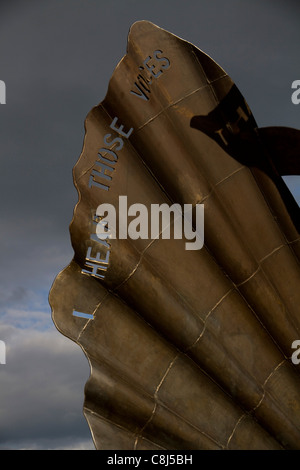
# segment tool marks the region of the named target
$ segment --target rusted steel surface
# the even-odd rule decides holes
[[[300,381],[297,367],[290,361],[292,341],[300,338],[300,266],[299,209],[280,176],[286,170],[292,172],[295,150],[285,166],[281,161],[279,148],[287,132],[294,141],[300,140],[296,130],[283,130],[275,146],[276,129],[258,130],[248,105],[226,72],[209,57],[191,44],[145,21],[134,23],[129,33],[127,53],[113,72],[105,99],[88,114],[85,123],[86,133],[82,153],[74,169],[74,180],[79,196],[70,229],[75,258],[56,278],[50,293],[54,322],[59,331],[80,345],[90,362],[91,374],[85,389],[84,411],[97,449],[300,449]],[[127,195],[128,206],[139,202],[149,208],[151,204],[204,204],[205,235],[203,249],[185,250],[185,239],[115,239],[100,241],[96,234],[96,208],[102,203],[118,204],[121,195]]]

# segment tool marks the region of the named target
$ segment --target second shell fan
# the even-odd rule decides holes
[[[74,169],[74,181],[80,196],[70,228],[74,259],[56,278],[50,294],[54,322],[59,331],[80,345],[90,361],[91,375],[86,385],[84,410],[96,447],[104,449],[300,449],[300,382],[297,368],[290,359],[292,342],[300,338],[300,320],[299,209],[285,185],[278,169],[278,145],[274,148],[274,130],[258,130],[247,104],[230,78],[212,59],[192,45],[146,21],[134,23],[129,33],[127,53],[113,73],[105,100],[89,112],[85,123],[86,133],[82,153]],[[200,249],[186,249],[186,239],[172,237],[99,239],[96,232],[100,219],[97,209],[100,204],[110,204],[118,209],[126,196],[126,208],[138,203],[151,210],[152,205],[189,205],[195,210],[200,203],[204,205],[204,246]],[[124,222],[124,205],[116,213],[118,223]]]

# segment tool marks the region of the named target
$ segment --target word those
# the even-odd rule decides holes
[[[116,128],[116,124],[119,118],[115,117],[110,125],[111,129],[117,132],[119,136],[112,139],[112,134],[110,133],[106,134],[103,139],[106,146],[101,147],[98,152],[98,157],[95,163],[89,179],[89,187],[95,186],[108,192],[109,186],[108,182],[112,180],[112,174],[115,168],[115,165],[118,159],[118,156],[116,152],[122,149],[124,144],[123,139],[124,138],[128,139],[133,131],[133,127],[127,132],[123,131],[124,127],[123,124]]]

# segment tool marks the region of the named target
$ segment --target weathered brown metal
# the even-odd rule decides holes
[[[129,33],[127,53],[113,73],[105,100],[89,112],[85,123],[86,133],[82,153],[74,169],[74,181],[79,197],[70,228],[74,259],[57,277],[50,293],[54,322],[59,331],[80,345],[90,362],[91,374],[85,389],[84,411],[97,449],[300,449],[300,381],[297,367],[290,361],[292,341],[300,338],[300,289],[298,209],[281,178],[280,158],[270,152],[274,130],[259,131],[247,104],[228,75],[209,57],[191,44],[145,21],[134,23]],[[105,202],[118,206],[119,195],[127,195],[128,204],[141,203],[148,207],[153,203],[205,204],[205,246],[199,251],[185,251],[185,240],[111,239],[108,245],[100,242],[95,233],[97,206]]]

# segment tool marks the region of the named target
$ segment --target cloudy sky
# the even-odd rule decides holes
[[[57,332],[52,322],[48,298],[49,289],[57,273],[67,265],[73,257],[68,228],[77,196],[72,180],[72,168],[80,155],[84,134],[84,119],[89,110],[104,98],[110,77],[116,65],[125,53],[128,30],[134,21],[146,19],[191,42],[216,60],[232,77],[249,104],[260,127],[277,125],[299,128],[300,106],[291,102],[291,83],[300,78],[299,48],[300,42],[300,4],[299,0],[32,0],[2,0],[0,6],[0,79],[6,83],[6,105],[0,105],[1,212],[0,339],[6,343],[6,364],[0,365],[0,449],[94,449],[92,439],[82,412],[84,385],[89,375],[88,363],[80,348]],[[300,182],[298,177],[289,177],[288,184],[300,204]]]

